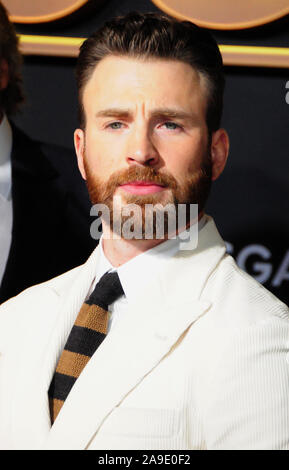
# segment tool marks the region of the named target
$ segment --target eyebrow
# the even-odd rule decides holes
[[[195,113],[190,113],[179,109],[171,108],[157,108],[150,113],[150,117],[155,118],[159,118],[182,119],[189,119],[191,120],[196,118]],[[116,108],[110,108],[98,111],[95,116],[98,117],[112,117],[127,118],[132,117],[132,111],[128,109]]]

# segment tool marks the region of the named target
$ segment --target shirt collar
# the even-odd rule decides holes
[[[103,237],[102,235],[99,241],[100,256],[95,279],[96,283],[104,273],[108,271],[117,271],[126,297],[130,301],[137,298],[142,288],[143,283],[139,280],[157,278],[165,267],[165,263],[161,262],[164,260],[173,257],[180,249],[181,240],[178,237],[166,240],[166,241],[136,256],[116,269],[105,256],[102,245]],[[198,223],[198,232],[203,228],[207,221],[207,217],[204,215]]]
[[[12,129],[5,114],[0,125],[0,195],[7,200],[9,198],[11,191],[12,180],[11,175],[11,162],[12,140]]]

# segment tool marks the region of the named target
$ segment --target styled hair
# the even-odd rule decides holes
[[[176,60],[189,64],[205,78],[207,93],[207,102],[206,119],[209,135],[220,127],[223,104],[223,96],[225,81],[224,77],[222,57],[216,42],[209,32],[188,21],[180,21],[162,14],[154,13],[141,13],[133,12],[123,16],[119,17],[107,22],[84,42],[81,47],[76,69],[76,75],[78,92],[80,128],[85,128],[85,114],[83,106],[83,89],[91,77],[96,66],[102,59],[109,55],[124,56],[143,59],[150,58]]]
[[[9,21],[8,14],[1,2],[0,5],[0,60],[6,60],[9,68],[9,82],[7,88],[0,91],[0,108],[4,110],[9,115],[10,115],[16,112],[20,104],[24,100],[24,96],[22,86],[21,66],[22,62],[22,57],[18,49],[18,39],[13,24]]]

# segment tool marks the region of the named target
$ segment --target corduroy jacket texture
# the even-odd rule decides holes
[[[92,357],[76,382],[51,428],[47,392],[58,360],[75,319],[92,283],[99,254],[97,247],[85,264],[56,278],[27,290],[0,306],[0,448],[5,449],[168,449],[289,449],[289,331],[288,308],[254,280],[237,267],[232,257],[226,254],[225,245],[210,217],[201,231],[197,248],[180,251],[172,258],[164,260],[166,264],[165,275],[157,282],[142,278],[141,273],[136,273],[143,286],[143,294],[135,304],[131,304],[126,319],[118,322]]]

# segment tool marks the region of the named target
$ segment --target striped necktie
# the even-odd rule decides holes
[[[51,419],[52,425],[55,420],[64,402],[77,379],[93,354],[105,338],[107,333],[108,319],[108,306],[124,294],[117,272],[105,273],[101,278],[87,301],[83,304],[68,338],[60,358],[48,392],[49,398]]]

